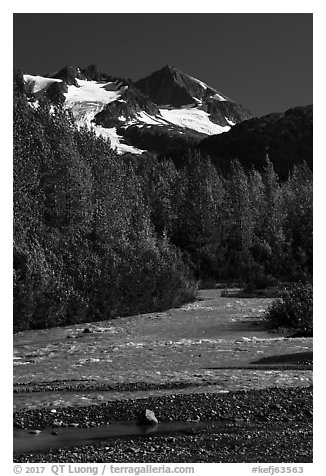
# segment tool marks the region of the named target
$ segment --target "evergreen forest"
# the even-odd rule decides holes
[[[95,135],[92,130],[77,128],[72,117],[60,104],[54,105],[44,99],[34,108],[16,88],[14,99],[14,331],[45,328],[62,325],[110,319],[120,316],[163,310],[194,300],[199,282],[237,282],[249,289],[259,289],[282,282],[312,282],[312,172],[306,164],[293,166],[285,179],[278,177],[268,156],[262,157],[265,165],[259,170],[242,166],[238,160],[233,160],[227,170],[220,171],[200,150],[189,149],[177,164],[172,159],[152,154],[119,156],[111,149],[108,141]]]

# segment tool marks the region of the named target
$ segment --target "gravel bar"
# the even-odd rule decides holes
[[[186,431],[157,434],[113,438],[93,444],[25,454],[14,455],[14,462],[135,462],[167,463],[172,462],[188,463],[193,462],[281,462],[295,463],[312,462],[312,387],[274,388],[258,390],[245,390],[220,394],[207,393],[184,395],[170,395],[133,400],[109,402],[105,404],[80,407],[57,408],[53,413],[50,409],[19,411],[14,414],[14,428],[41,430],[55,425],[55,421],[60,421],[64,427],[75,423],[84,428],[119,421],[134,421],[139,413],[146,408],[153,410],[159,422],[195,420],[211,422],[207,427],[193,428]],[[220,421],[228,423],[221,427]]]

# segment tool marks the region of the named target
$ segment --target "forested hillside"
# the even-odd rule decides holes
[[[170,160],[160,160],[155,156],[117,156],[110,148],[110,143],[86,129],[77,129],[72,118],[59,106],[53,106],[44,99],[34,108],[16,88],[14,102],[14,331],[113,318],[118,316],[165,309],[194,299],[198,279],[237,280],[254,287],[262,287],[280,280],[310,280],[312,272],[312,172],[304,165],[294,168],[286,181],[280,182],[267,156],[263,171],[250,170],[245,172],[239,162],[234,161],[228,173],[223,175],[198,151],[189,152],[178,169]]]
[[[305,162],[312,171],[313,165],[313,105],[291,108],[283,113],[275,113],[256,118],[251,118],[233,126],[229,132],[204,138],[198,145],[199,150],[208,154],[215,165],[222,169],[227,168],[231,160],[237,158],[246,169],[254,166],[257,170],[262,170],[264,157],[267,152],[277,174],[283,179],[287,177],[289,172],[293,166]]]

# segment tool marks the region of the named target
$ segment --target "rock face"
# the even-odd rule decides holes
[[[78,76],[78,68],[77,68],[73,66],[66,66],[63,68],[54,75],[53,74],[53,78],[61,79],[64,82],[68,85],[73,85],[77,87],[78,87],[78,83],[77,83],[76,79]]]
[[[149,115],[155,116],[160,114],[158,107],[140,91],[130,83],[117,84],[121,87],[126,86],[121,96],[121,100],[113,101],[105,106],[102,111],[98,113],[94,119],[94,123],[105,128],[124,126],[125,123],[134,119],[138,114],[145,113]]]
[[[230,99],[205,83],[182,72],[172,66],[167,65],[160,70],[153,73],[147,77],[135,82],[135,86],[147,96],[155,103],[162,106],[167,105],[178,108],[183,106],[194,105],[199,107],[210,115],[210,120],[215,123],[224,126],[230,123],[226,120],[236,123],[252,117],[250,111]]]
[[[149,409],[146,409],[143,411],[138,415],[137,422],[140,425],[157,425],[158,423],[158,421],[153,411]]]
[[[172,66],[167,65],[160,70],[154,72],[145,78],[141,79],[135,83],[136,87],[142,91],[146,95],[154,102],[159,105],[168,105],[178,107],[194,103],[194,98],[203,99],[204,95],[210,92],[214,94],[213,89],[205,90],[202,85]]]

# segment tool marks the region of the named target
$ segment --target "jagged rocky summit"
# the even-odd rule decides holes
[[[205,137],[229,131],[231,127],[253,116],[248,110],[200,80],[192,77],[171,66],[167,66],[138,81],[134,82],[100,72],[94,64],[84,68],[66,66],[53,75],[37,76],[23,73],[22,81],[25,92],[35,108],[40,97],[46,95],[51,101],[63,104],[63,107],[71,111],[78,126],[87,126],[93,128],[97,134],[109,139],[112,147],[119,153],[129,153],[140,154],[147,150],[162,153],[179,150],[184,150],[197,144]]]

